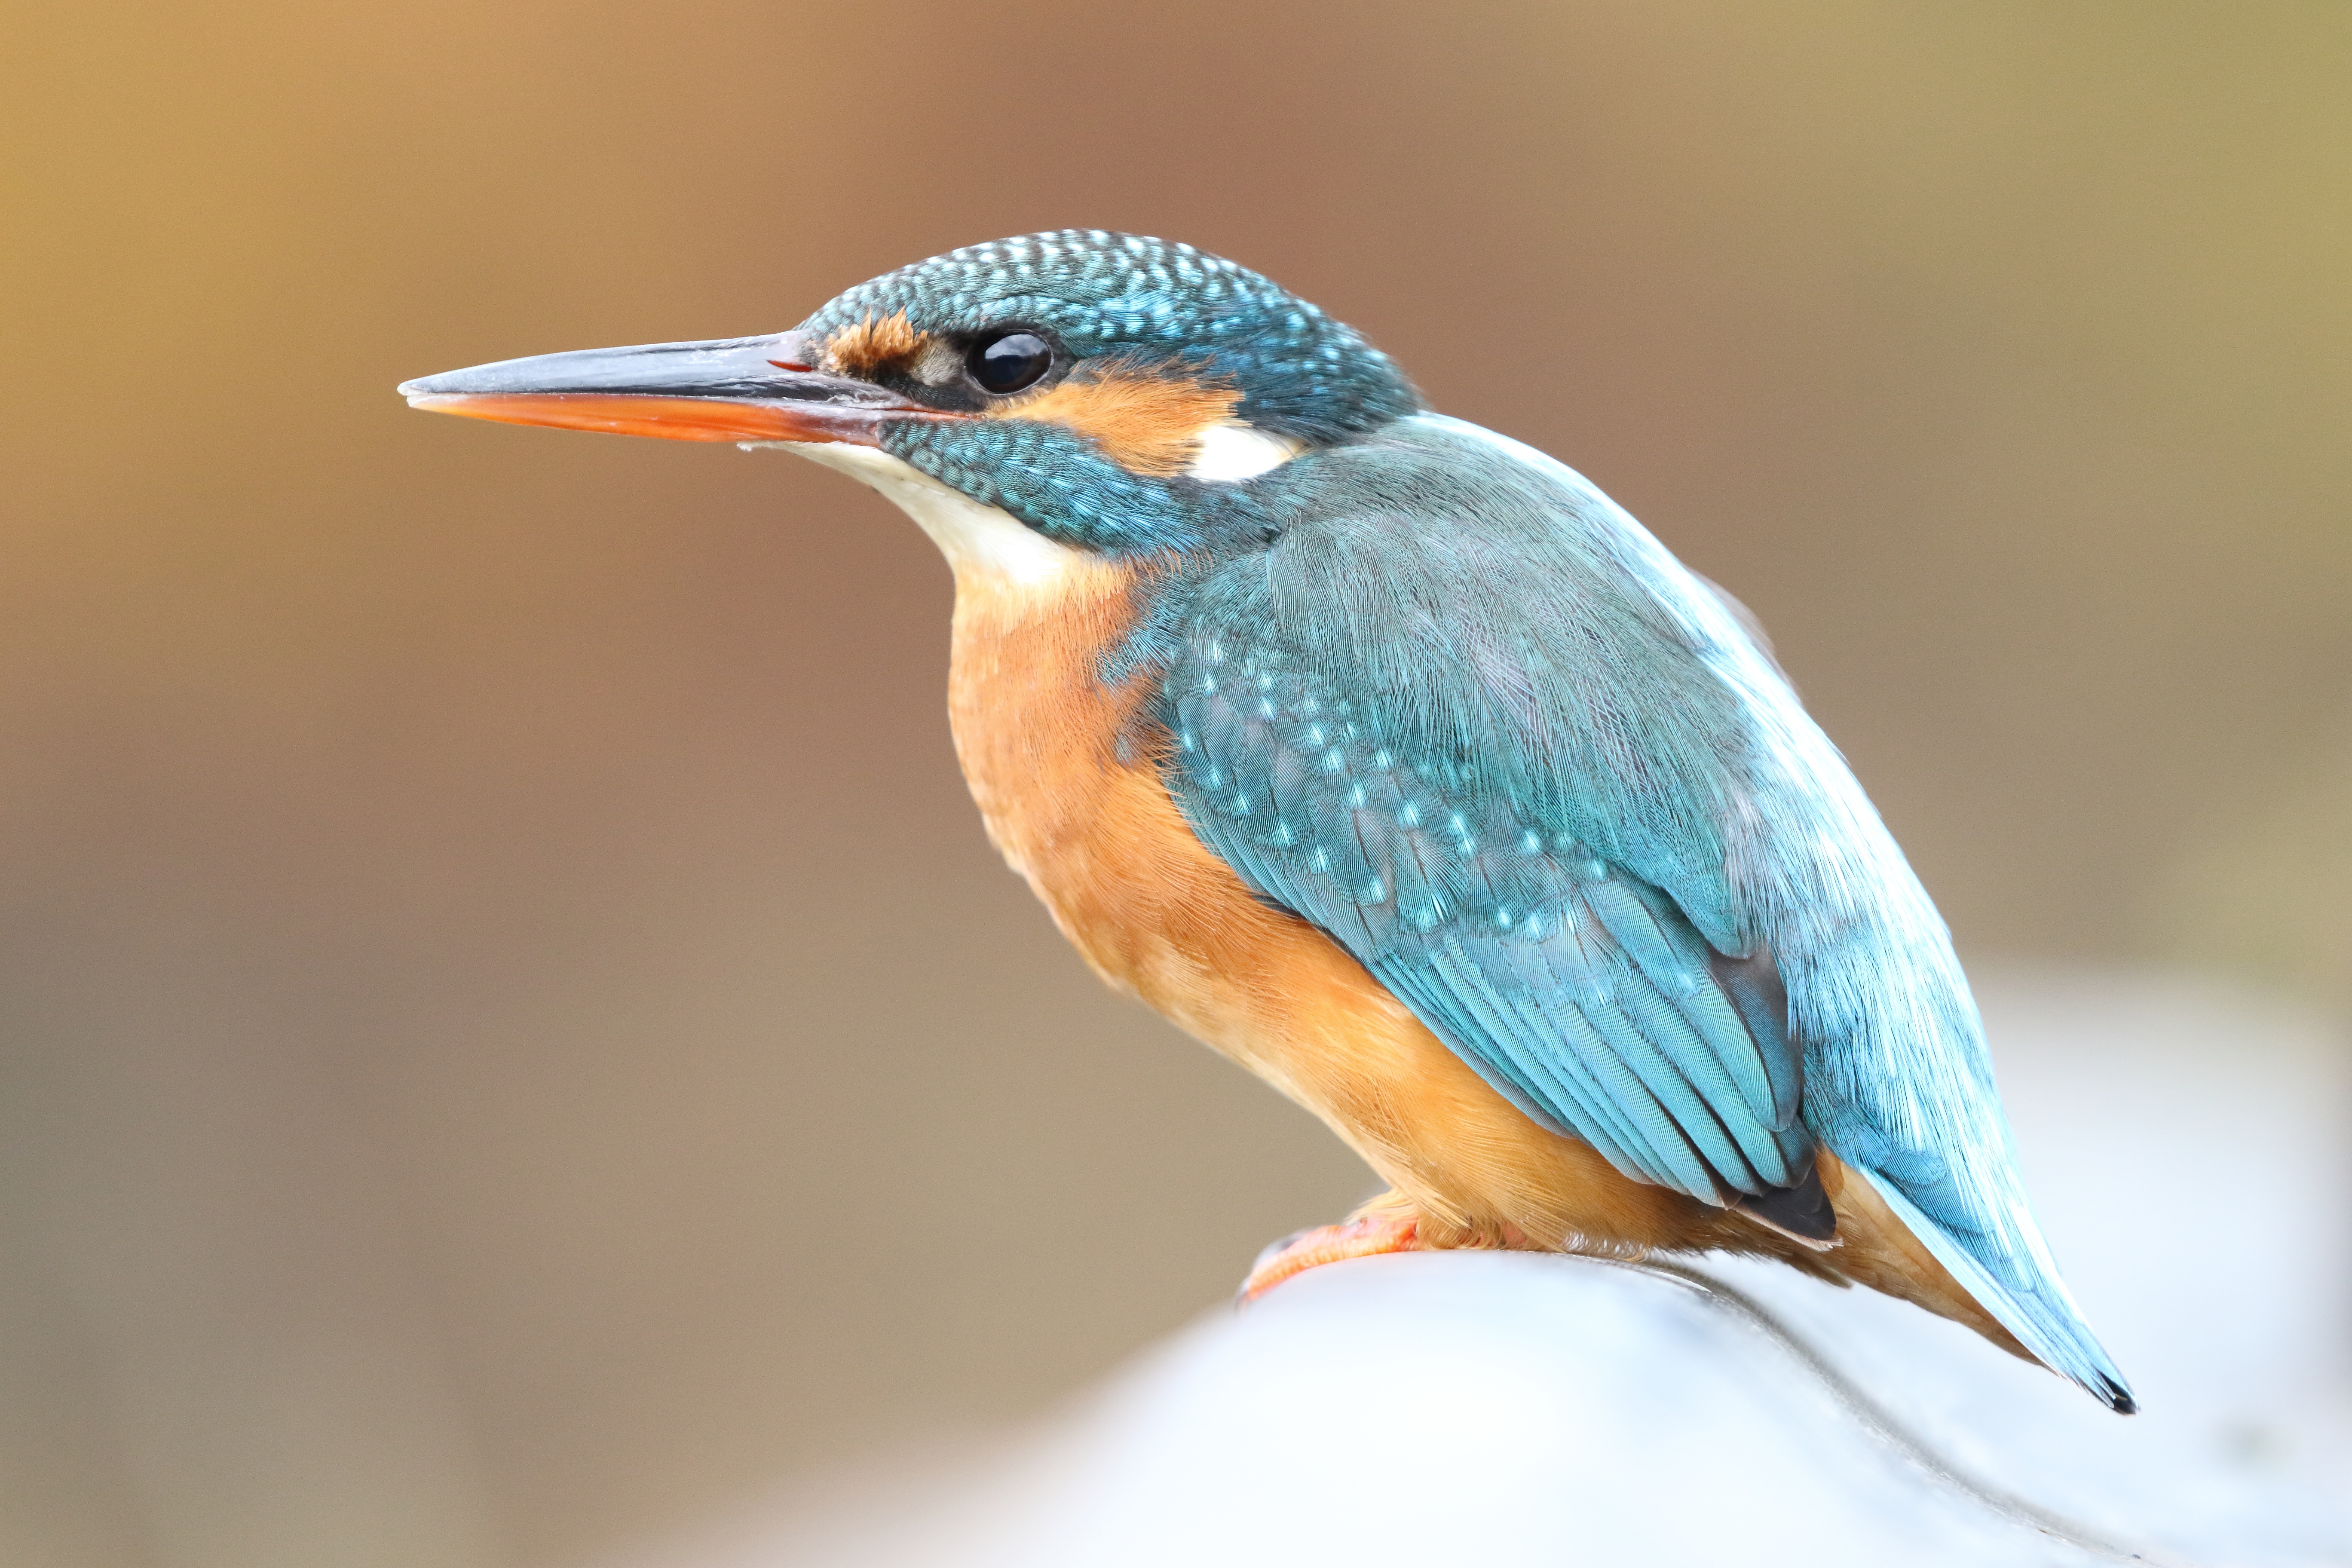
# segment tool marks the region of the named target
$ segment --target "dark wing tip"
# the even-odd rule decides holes
[[[2116,1415],[2128,1415],[2137,1414],[2138,1409],[2136,1399],[2127,1388],[2119,1383],[2104,1375],[2098,1375],[2092,1392]]]
[[[1837,1234],[1836,1213],[1820,1180],[1817,1162],[1807,1165],[1802,1178],[1790,1186],[1771,1189],[1760,1194],[1740,1194],[1732,1205],[1745,1214],[1799,1240],[1823,1246],[1835,1240]]]

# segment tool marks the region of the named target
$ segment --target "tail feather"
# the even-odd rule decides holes
[[[2118,1414],[2134,1414],[2138,1406],[2121,1373],[2087,1327],[2063,1283],[2053,1274],[2043,1274],[2032,1290],[2020,1290],[2004,1284],[1907,1195],[1894,1180],[1863,1164],[1851,1167],[1862,1173],[1899,1219],[1967,1291],[2042,1363],[2074,1383]]]

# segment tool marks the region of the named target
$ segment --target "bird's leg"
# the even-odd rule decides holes
[[[1301,1231],[1268,1246],[1259,1256],[1238,1294],[1238,1303],[1251,1303],[1282,1282],[1313,1267],[1349,1258],[1419,1249],[1421,1215],[1407,1198],[1391,1190],[1368,1203],[1344,1222]]]

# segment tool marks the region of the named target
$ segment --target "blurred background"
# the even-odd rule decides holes
[[[475,426],[407,413],[396,380],[524,353],[780,330],[852,281],[962,243],[1066,225],[1171,235],[1245,261],[1365,329],[1440,405],[1562,456],[1750,606],[1911,854],[1972,961],[2218,974],[2328,1018],[2352,1002],[2352,12],[2328,5],[1716,3],[1423,5],[509,4],[15,3],[0,58],[0,1561],[57,1568],[541,1568],[619,1551],[821,1464],[1034,1411],[1224,1295],[1263,1241],[1349,1207],[1369,1177],[1311,1119],[1092,981],[984,842],[951,759],[942,703],[949,581],[928,542],[877,496],[783,455]]]

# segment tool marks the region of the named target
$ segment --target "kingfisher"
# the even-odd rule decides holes
[[[1106,230],[1063,230],[961,247],[852,287],[786,332],[514,358],[403,384],[415,407],[494,421],[789,449],[880,490],[937,542],[956,581],[949,705],[958,757],[990,837],[1095,971],[1317,1114],[1388,1184],[1350,1217],[1267,1248],[1243,1287],[1250,1299],[1320,1263],[1401,1250],[1497,1247],[1631,1258],[1717,1251],[1775,1258],[1828,1281],[1861,1283],[1963,1324],[2129,1414],[2134,1398],[2064,1287],[2026,1198],[1977,1008],[1940,916],[1839,752],[1807,714],[1755,622],[1579,473],[1528,446],[1435,411],[1367,337],[1257,273],[1188,245]]]

